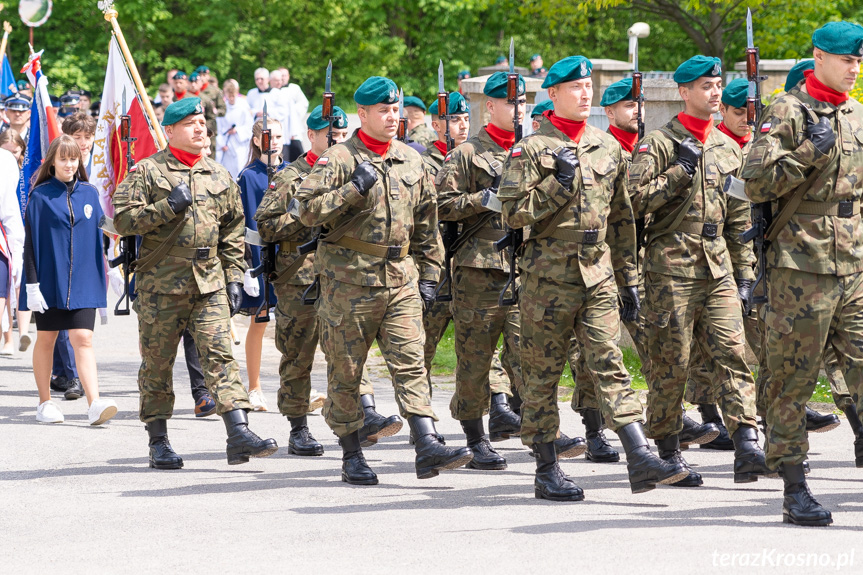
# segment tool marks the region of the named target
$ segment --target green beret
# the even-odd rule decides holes
[[[587,78],[591,76],[592,70],[592,64],[589,59],[583,56],[570,56],[559,61],[551,66],[541,87],[544,89],[566,82]]]
[[[701,55],[697,55],[684,62],[678,67],[673,76],[673,80],[679,84],[685,84],[696,80],[702,77],[720,77],[722,73],[721,59],[714,57],[709,57]]]
[[[554,105],[552,100],[545,100],[540,103],[535,105],[530,115],[533,119],[533,117],[542,115],[545,111],[549,110],[553,110]]]
[[[608,87],[603,94],[600,104],[603,107],[612,105],[624,100],[632,100],[632,78],[625,78],[625,79],[615,82]]]
[[[312,110],[307,122],[307,127],[312,130],[320,130],[328,128],[329,124],[322,116],[322,105],[318,105]],[[333,121],[333,128],[340,129],[346,129],[348,126],[348,119],[344,111],[339,106],[334,106],[333,111],[334,120]]]
[[[483,90],[484,94],[490,98],[503,99],[507,99],[507,81],[508,75],[504,72],[499,71],[492,74],[487,80]],[[525,82],[523,77],[519,73],[518,80],[518,95],[525,95]]]
[[[832,54],[841,55],[863,56],[863,29],[860,25],[845,21],[830,22],[813,32],[812,40],[814,47]]]
[[[203,73],[207,73],[210,71],[209,67],[205,65],[202,65],[197,67],[194,71],[194,72],[199,74]]]
[[[465,79],[470,78],[470,71],[468,70],[462,70],[458,72],[458,79],[461,80]]]
[[[744,78],[737,78],[729,83],[722,92],[721,102],[729,106],[736,108],[742,108],[746,106],[747,100],[749,81]]]
[[[193,72],[188,78],[190,82],[194,82],[197,81],[199,76],[197,72]]]
[[[469,113],[470,108],[465,99],[459,92],[449,92],[448,108],[447,115],[457,115]],[[430,115],[437,116],[439,108],[437,99],[436,99],[429,108],[428,111]]]
[[[814,70],[814,59],[805,59],[807,60],[802,60],[793,66],[789,72],[783,89],[787,92],[798,85],[804,78],[804,72],[807,70]]]
[[[498,57],[495,62],[495,65],[499,65],[504,64],[507,62],[507,58],[506,57],[501,55],[501,56]]]
[[[426,106],[420,98],[415,96],[404,96],[404,107],[416,107],[426,111]]]
[[[542,57],[541,56],[539,53],[538,53],[532,55],[529,61],[532,62]]]
[[[399,98],[397,85],[393,81],[387,78],[379,76],[372,76],[362,83],[360,87],[354,92],[354,99],[357,104],[367,106],[378,104],[380,103],[391,104],[397,103]]]
[[[197,97],[184,98],[171,104],[166,108],[162,124],[164,126],[172,125],[182,120],[190,115],[204,114],[204,109],[201,103],[201,99]]]
[[[177,71],[174,75],[172,79],[175,80],[181,79],[185,79],[187,78],[187,74],[183,71]]]

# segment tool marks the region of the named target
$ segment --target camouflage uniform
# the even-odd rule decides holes
[[[201,91],[199,96],[202,100],[207,127],[214,135],[211,141],[211,150],[214,155],[216,143],[215,137],[218,133],[217,121],[216,118],[225,116],[226,110],[226,104],[222,92],[217,86],[208,84],[207,88]]]
[[[734,278],[754,280],[752,246],[739,242],[739,234],[750,227],[750,207],[748,203],[728,197],[722,190],[725,177],[736,173],[742,163],[739,145],[717,129],[712,129],[705,144],[696,141],[703,154],[693,178],[675,163],[677,145],[690,135],[675,116],[664,128],[652,132],[640,143],[629,172],[629,184],[635,210],[640,216],[650,215],[653,221],[646,231],[647,243],[644,260],[646,300],[642,310],[651,360],[647,414],[649,438],[660,439],[679,434],[683,425],[682,404],[694,341],[698,343],[718,394],[726,425],[732,436],[741,425],[755,427],[755,383],[746,361],[742,308]],[[679,212],[690,198],[692,202],[683,214]]]
[[[140,417],[143,422],[170,418],[173,410],[172,368],[183,331],[188,328],[195,341],[208,390],[216,402],[219,414],[239,409],[251,409],[231,347],[228,304],[225,287],[228,282],[242,282],[244,268],[244,218],[239,189],[225,169],[206,157],[200,159],[191,170],[165,149],[140,162],[118,188],[113,197],[116,230],[123,235],[142,235],[140,256],[144,257],[155,249],[167,238],[183,216],[174,214],[167,202],[172,186],[159,168],[165,169],[179,181],[187,181],[192,193],[193,203],[185,212],[185,224],[174,245],[165,257],[153,268],[136,274],[137,298],[134,305],[138,316],[142,363],[139,373]]]
[[[800,464],[806,459],[808,448],[804,409],[813,392],[824,350],[833,348],[852,394],[859,396],[863,372],[863,349],[859,344],[863,335],[863,237],[859,207],[863,174],[863,106],[852,98],[837,107],[817,100],[795,87],[767,107],[742,174],[746,181],[746,194],[755,202],[777,201],[781,210],[798,189],[805,190],[802,203],[770,246],[766,256],[769,301],[761,310],[765,328],[762,369],[765,373],[768,435],[767,463],[772,469],[782,464]],[[828,154],[821,154],[807,137],[807,114],[803,104],[819,118],[828,118],[837,139]]]
[[[329,149],[297,192],[302,223],[332,231],[367,209],[335,244],[321,241],[316,254],[315,271],[320,275],[321,293],[316,305],[321,322],[321,346],[327,358],[329,387],[324,413],[327,423],[341,438],[361,429],[364,417],[358,390],[370,344],[377,340],[391,373],[402,417],[416,415],[434,418],[423,361],[422,307],[417,285],[419,279],[437,281],[443,256],[438,233],[435,193],[418,154],[400,141],[391,141],[385,158],[370,152],[355,133],[350,139]],[[349,180],[357,165],[368,160],[378,172],[378,179],[365,197],[360,194]],[[370,254],[382,248],[388,252],[389,258]]]
[[[556,438],[559,426],[557,389],[573,333],[584,346],[586,369],[592,374],[603,418],[615,432],[628,424],[642,421],[642,405],[632,389],[618,344],[620,328],[617,286],[637,286],[636,247],[633,214],[624,184],[626,164],[615,139],[588,125],[577,145],[543,116],[537,131],[514,147],[508,159],[499,195],[506,224],[515,228],[532,226],[531,235],[541,235],[561,208],[567,215],[550,237],[526,239],[520,261],[522,284],[520,303],[522,330],[521,355],[524,378],[521,439],[524,444],[549,443]],[[576,154],[580,163],[571,189],[564,189],[556,179],[556,163],[551,150],[566,147]]]
[[[490,373],[500,337],[504,338],[503,363],[512,367],[513,383],[520,392],[523,384],[519,349],[519,316],[517,306],[499,306],[498,298],[509,276],[509,262],[506,252],[497,252],[493,242],[505,236],[500,215],[489,211],[480,204],[483,191],[493,186],[495,178],[501,174],[507,152],[493,141],[484,127],[478,134],[451,151],[435,180],[438,196],[438,211],[441,221],[460,221],[462,230],[476,229],[472,236],[463,243],[453,256],[453,297],[452,306],[455,330],[455,348],[457,357],[456,388],[450,406],[453,417],[461,421],[477,419],[488,413],[491,394]],[[512,394],[508,386],[504,384],[506,395]]]
[[[437,134],[424,122],[411,129],[407,135],[407,140],[416,142],[428,149],[434,146],[434,142],[438,140]]]

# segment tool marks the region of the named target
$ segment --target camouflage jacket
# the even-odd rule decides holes
[[[444,156],[436,146],[433,143],[425,149],[427,150],[421,154],[427,172],[432,180],[434,180],[441,169],[442,169],[444,161]]]
[[[500,237],[504,234],[501,216],[490,211],[481,204],[483,191],[493,186],[495,178],[503,173],[503,163],[507,155],[506,150],[492,140],[484,127],[479,133],[451,151],[435,181],[438,195],[438,214],[442,221],[461,221],[463,229],[472,227],[482,219],[488,219],[478,232],[465,242],[454,255],[452,265],[486,269],[497,269],[509,273],[509,261],[506,251],[495,250],[493,235],[477,237],[493,230],[500,230]]]
[[[587,126],[579,142],[575,143],[555,127],[548,118],[542,117],[537,131],[515,145],[506,161],[499,197],[503,205],[503,216],[506,224],[514,228],[532,227],[531,233],[535,236],[542,232],[560,210],[566,206],[566,215],[557,228],[562,231],[585,231],[606,229],[606,240],[588,244],[550,238],[526,239],[520,260],[520,269],[556,281],[593,287],[613,275],[620,286],[636,286],[638,281],[634,219],[625,184],[626,165],[619,145],[614,138],[591,126]],[[564,189],[556,178],[557,168],[552,152],[559,147],[570,148],[580,161],[571,189]]]
[[[315,264],[317,272],[330,278],[352,284],[377,287],[399,287],[418,278],[437,282],[443,258],[443,250],[437,227],[437,207],[433,185],[424,169],[423,160],[417,152],[401,142],[393,139],[385,156],[381,157],[367,149],[355,132],[346,142],[331,147],[317,162],[308,178],[303,183],[296,195],[300,205],[300,220],[307,226],[323,226],[325,233],[348,221],[361,211],[372,210],[353,224],[344,237],[384,246],[407,246],[413,257],[389,259],[366,254],[322,241],[317,250]],[[370,161],[377,171],[378,179],[366,196],[362,196],[350,180],[356,166],[363,161]]]
[[[261,237],[265,242],[289,242],[293,244],[302,244],[312,240],[314,234],[312,229],[305,226],[293,215],[289,213],[289,204],[302,183],[311,172],[312,168],[307,161],[307,153],[304,153],[296,160],[278,173],[273,180],[274,188],[266,192],[257,210],[255,217]],[[308,285],[314,282],[314,254],[308,254],[303,264],[292,277],[284,278],[284,283],[290,285]],[[293,263],[298,256],[295,245],[279,247],[276,265],[276,273],[283,271]]]
[[[213,112],[214,117],[223,117],[226,113],[226,104],[221,90],[217,86],[210,84],[207,88],[201,91],[202,95],[207,97],[212,103]]]
[[[139,256],[145,256],[166,239],[183,216],[174,214],[167,202],[172,187],[157,166],[167,166],[168,171],[179,181],[188,182],[194,203],[185,211],[185,223],[174,245],[179,248],[217,248],[216,256],[197,260],[193,256],[168,254],[150,270],[138,273],[136,279],[137,289],[143,292],[167,294],[208,294],[224,288],[227,282],[241,282],[245,268],[244,255],[244,217],[239,188],[225,168],[206,157],[201,158],[192,169],[179,161],[166,149],[142,160],[118,187],[113,197],[114,225],[121,235],[141,235],[143,239]]]
[[[606,130],[606,134],[610,136],[615,139],[619,146],[620,147],[621,155],[624,160],[627,164],[627,168],[632,159],[632,153],[624,149],[622,145],[618,142],[616,138],[611,131],[610,128]]]
[[[409,131],[406,139],[414,141],[427,148],[434,145],[432,143],[438,139],[437,135],[428,125],[423,122]]]
[[[837,108],[816,100],[798,88],[779,97],[765,109],[742,174],[746,182],[746,193],[755,202],[778,200],[780,210],[812,173],[815,178],[803,196],[803,202],[834,203],[845,201],[860,201],[863,189],[863,105],[851,98]],[[842,276],[863,271],[863,229],[859,212],[849,217],[806,214],[800,207],[779,234],[767,252],[767,265],[816,273]],[[828,118],[837,137],[834,147],[827,155],[819,153],[807,137],[807,122],[802,105],[808,106],[817,116]]]
[[[738,144],[717,129],[712,129],[705,144],[695,140],[703,155],[694,176],[690,177],[681,166],[674,164],[678,144],[691,135],[675,116],[665,127],[651,132],[638,145],[629,169],[628,184],[633,207],[638,216],[649,216],[653,222],[647,231],[648,244],[645,251],[643,270],[650,272],[696,279],[718,279],[730,274],[735,278],[754,279],[753,266],[755,260],[751,244],[740,243],[739,235],[751,227],[750,203],[728,197],[722,190],[726,176],[737,174],[741,164],[741,151]],[[703,223],[723,226],[722,234],[714,238],[681,231],[669,231],[658,227],[686,201],[694,193],[691,204],[683,217],[681,225]]]

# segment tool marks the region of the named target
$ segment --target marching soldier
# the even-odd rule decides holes
[[[629,171],[628,181],[636,214],[653,218],[645,230],[645,291],[644,326],[651,361],[647,413],[649,435],[656,440],[662,459],[686,464],[680,453],[680,434],[683,429],[683,400],[693,342],[697,342],[717,390],[726,424],[735,447],[734,483],[748,483],[767,473],[755,426],[755,383],[745,359],[745,345],[741,302],[751,297],[754,256],[750,245],[742,243],[738,236],[750,226],[750,204],[727,196],[721,189],[726,176],[736,174],[741,164],[740,147],[714,127],[712,116],[719,108],[721,96],[721,64],[719,59],[696,55],[679,66],[674,75],[685,109],[661,129],[652,131],[640,142]],[[719,430],[712,424],[701,426],[711,432],[691,442],[700,443],[715,439]],[[694,470],[679,486],[700,486],[704,481]]]
[[[847,22],[830,22],[813,33],[814,71],[805,71],[805,80],[765,108],[742,174],[746,181],[746,192],[753,202],[779,202],[766,238],[771,242],[766,256],[768,302],[762,309],[764,328],[762,369],[766,371],[768,466],[781,471],[785,484],[782,521],[802,525],[829,525],[833,516],[814,499],[806,483],[803,466],[808,450],[804,406],[813,393],[824,349],[833,348],[853,395],[861,396],[863,352],[859,344],[863,327],[863,231],[860,212],[863,167],[863,105],[848,96],[859,74],[863,51],[863,27]],[[856,465],[863,466],[863,437],[858,434],[855,444]]]
[[[639,305],[634,218],[624,183],[626,163],[614,138],[586,124],[593,94],[590,61],[582,56],[571,56],[553,64],[544,82],[555,109],[544,112],[538,130],[510,151],[499,195],[506,224],[514,228],[530,227],[520,260],[522,287],[520,303],[522,333],[521,355],[524,377],[521,440],[538,454],[534,496],[552,500],[575,501],[583,499],[583,491],[561,471],[553,443],[559,428],[557,389],[573,333],[583,343],[586,367],[593,377],[604,419],[619,436],[627,455],[629,478],[633,494],[651,490],[659,483],[673,483],[689,474],[680,461],[663,461],[651,452],[642,427],[642,406],[632,389],[618,344],[620,316],[618,296],[624,301],[623,316],[630,321],[636,317]]]
[[[425,148],[430,148],[437,139],[437,135],[425,122],[426,106],[420,98],[415,96],[406,96],[404,99],[404,109],[408,124],[407,140],[418,143]]]
[[[206,141],[206,127],[201,100],[190,96],[167,107],[163,123],[170,146],[139,163],[113,195],[116,229],[123,236],[143,236],[135,271],[138,295],[134,303],[138,317],[142,364],[139,372],[140,416],[150,436],[150,467],[161,469],[180,469],[184,463],[169,444],[166,422],[173,410],[172,370],[180,338],[186,328],[194,337],[208,389],[227,428],[227,456],[229,465],[247,463],[250,457],[268,457],[279,449],[274,439],[263,440],[248,429],[247,411],[251,409],[231,348],[229,318],[240,307],[244,267],[243,214],[239,190],[225,169],[201,154]]]
[[[432,304],[443,255],[438,234],[435,194],[420,157],[404,143],[394,140],[398,127],[398,100],[396,83],[380,76],[367,79],[354,94],[361,126],[346,142],[333,146],[319,160],[298,191],[301,222],[307,226],[323,226],[325,233],[316,249],[315,268],[320,276],[320,296],[315,304],[321,321],[321,345],[327,358],[329,386],[324,411],[326,421],[340,439],[343,452],[342,480],[351,484],[374,485],[379,481],[364,459],[358,438],[364,419],[359,396],[362,369],[370,346],[376,339],[390,369],[402,416],[407,418],[416,442],[416,471],[419,479],[435,477],[439,471],[463,466],[472,459],[470,449],[446,447],[436,432],[423,359],[422,306]]]

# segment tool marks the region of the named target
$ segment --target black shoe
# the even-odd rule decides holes
[[[409,444],[411,445],[415,445],[416,443],[416,439],[412,430],[411,430],[409,434]],[[446,444],[445,437],[438,433],[436,433],[436,437],[438,441],[442,444]]]
[[[632,493],[642,493],[654,489],[657,484],[673,484],[689,476],[689,470],[678,462],[666,462],[651,452],[641,423],[635,422],[624,426],[617,431],[618,435],[626,453],[628,472]]]
[[[681,447],[688,447],[689,444],[702,444],[710,442],[717,438],[720,432],[718,427],[711,423],[706,423],[700,424],[688,417],[684,411],[683,418],[683,427],[678,436]]]
[[[584,497],[583,490],[576,485],[572,480],[565,475],[558,465],[555,447],[552,443],[541,443],[532,445],[532,452],[536,454],[535,497],[539,499],[545,499],[553,501],[582,501]]]
[[[597,409],[585,409],[582,414],[582,420],[586,430],[587,449],[586,454],[586,459],[595,462],[618,462],[620,458],[619,452],[614,449],[608,442],[603,433],[603,424],[601,412]]]
[[[585,453],[588,449],[588,445],[584,438],[579,437],[571,438],[561,432],[558,438],[553,441],[558,459],[566,459],[575,458]],[[536,457],[536,452],[531,448],[531,456]]]
[[[461,424],[467,439],[467,445],[470,449],[473,455],[473,459],[467,464],[467,467],[481,470],[502,470],[507,468],[507,461],[493,449],[484,432],[482,418],[477,419],[462,421]]]
[[[387,437],[392,436],[399,432],[403,426],[403,422],[399,416],[395,415],[386,418],[375,411],[375,405],[374,396],[370,394],[363,394],[360,398],[364,413],[364,419],[363,426],[359,431],[360,443],[361,447],[368,447],[376,444],[381,437]]]
[[[521,417],[511,410],[506,393],[496,393],[491,395],[490,409],[489,414],[489,429],[490,441],[495,442],[501,441],[520,435],[521,421]]]
[[[670,485],[678,487],[697,487],[703,485],[703,481],[702,476],[691,468],[682,456],[679,447],[679,439],[677,435],[672,435],[660,440],[655,441],[659,451],[659,457],[663,460],[672,464],[681,466],[688,471],[688,476]]]
[[[702,404],[697,407],[701,415],[702,423],[713,423],[719,430],[719,435],[713,440],[709,442],[700,444],[701,449],[726,450],[734,450],[734,444],[730,437],[729,433],[715,404]]]
[[[840,425],[840,421],[837,415],[831,414],[821,414],[806,406],[805,410],[806,416],[806,432],[812,432],[823,433],[834,429]]]
[[[844,412],[854,435],[858,438],[863,436],[863,424],[860,419],[855,405],[852,403],[845,408]]]
[[[782,474],[784,482],[783,522],[804,526],[826,526],[832,524],[832,514],[818,503],[814,498],[807,485],[802,465],[782,464]]]
[[[732,439],[735,445],[734,478],[734,483],[747,483],[757,481],[758,476],[766,476],[771,473],[766,464],[765,455],[758,442],[757,430],[753,427],[741,425],[733,435]]]
[[[301,456],[322,456],[324,453],[324,448],[311,434],[307,426],[307,417],[305,416],[294,418],[288,418],[291,425],[291,429],[289,441],[289,454],[293,454]]]
[[[181,469],[183,466],[183,460],[172,448],[168,439],[167,432],[167,424],[165,419],[159,419],[146,424],[145,427],[148,432],[149,438],[149,468],[168,470],[169,469]]]
[[[57,376],[52,376],[50,382],[50,390],[60,393],[64,393],[68,390],[71,385],[70,380],[64,375]]]
[[[248,428],[248,420],[246,410],[238,409],[226,413],[222,415],[228,435],[226,452],[229,466],[248,462],[250,457],[261,458],[270,456],[279,449],[275,439],[262,439]]]
[[[440,470],[456,469],[469,463],[473,459],[472,451],[466,447],[457,448],[453,447],[447,447],[438,440],[432,417],[413,415],[407,419],[416,440],[415,449],[416,455],[415,464],[417,477],[422,480],[437,476]]]
[[[85,394],[83,387],[79,378],[73,378],[70,382],[67,390],[65,391],[64,396],[66,400],[76,400],[84,396]]]
[[[378,485],[378,479],[376,475],[367,464],[361,449],[358,432],[354,432],[346,436],[340,438],[339,442],[342,447],[343,453],[342,462],[343,460],[341,477],[343,482],[355,485]]]

